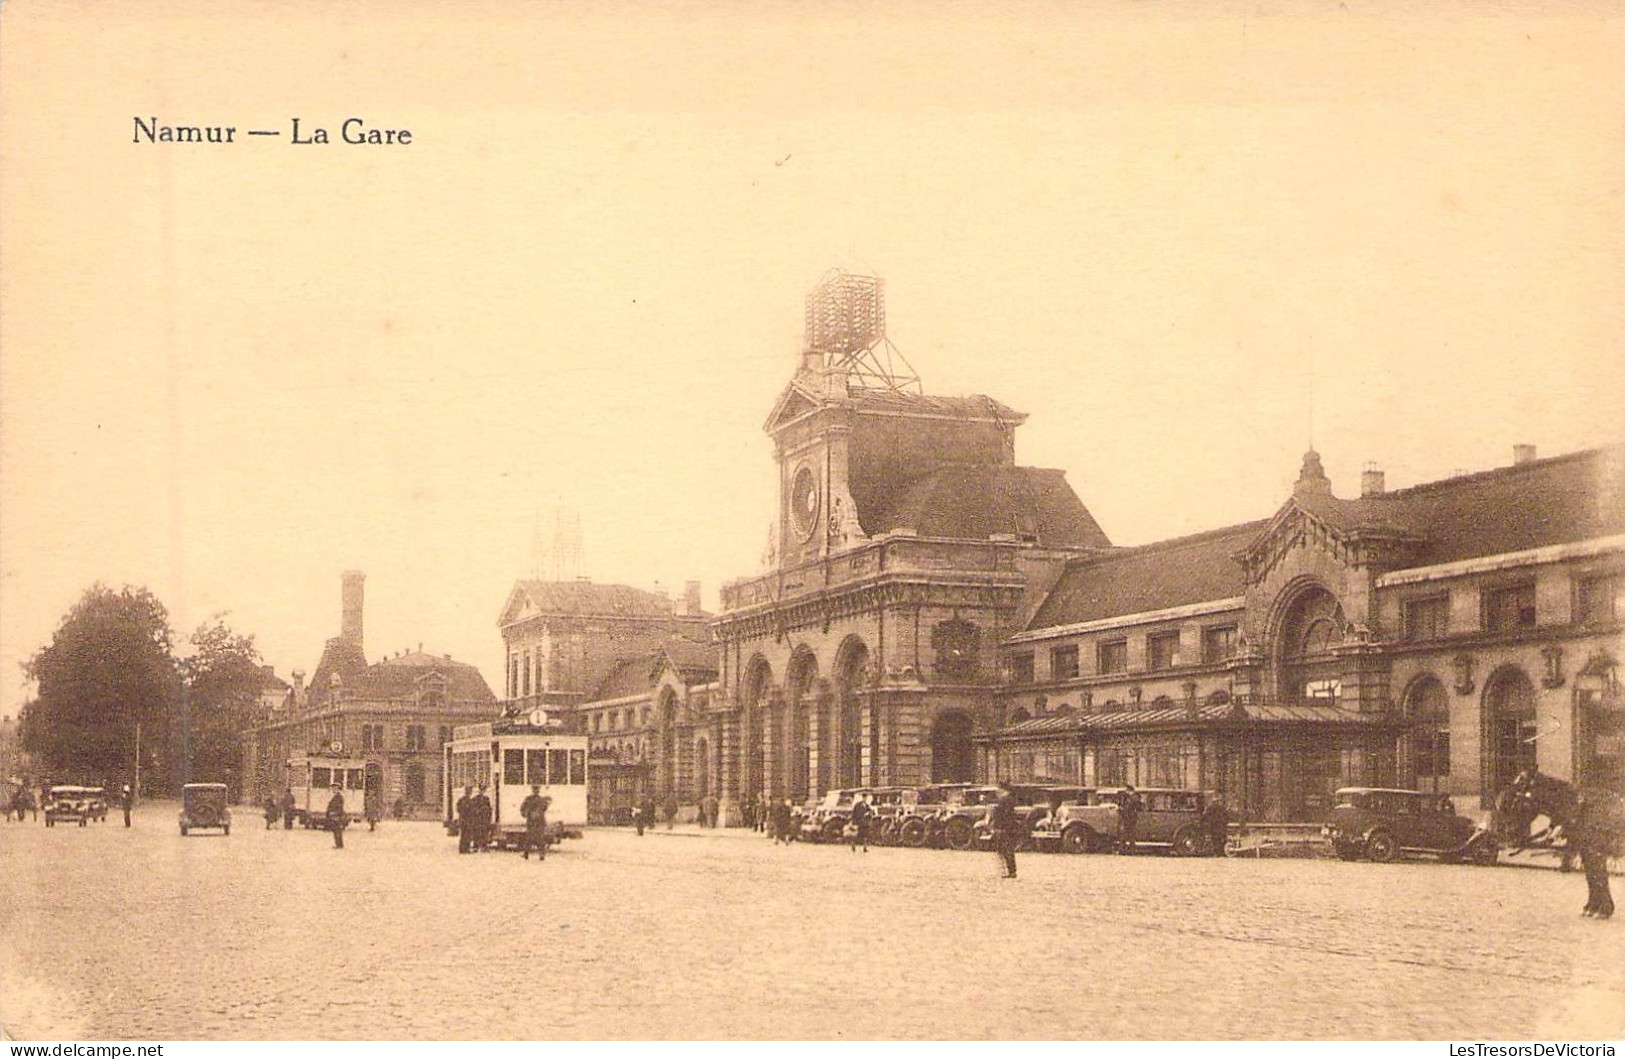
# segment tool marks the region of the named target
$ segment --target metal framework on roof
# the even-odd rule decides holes
[[[805,343],[808,352],[819,354],[825,370],[844,372],[849,388],[923,394],[920,379],[901,352],[886,338],[884,282],[880,277],[854,275],[832,268],[806,296]]]

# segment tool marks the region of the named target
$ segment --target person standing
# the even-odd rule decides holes
[[[1003,864],[1003,877],[1014,879],[1017,874],[1015,852],[1022,839],[1022,830],[1017,812],[1015,794],[1007,783],[1000,783],[1000,794],[991,811],[989,820],[993,835],[994,847]]]
[[[1132,854],[1135,848],[1135,837],[1138,813],[1141,807],[1140,798],[1133,784],[1126,784],[1123,792],[1119,798],[1119,841],[1118,852],[1125,855]]]
[[[263,798],[262,809],[266,830],[273,829],[280,815],[280,809],[278,797],[268,793]]]
[[[770,812],[769,828],[775,845],[783,844],[789,824],[789,810],[787,801],[776,801],[771,804]]]
[[[122,788],[120,795],[120,803],[125,828],[131,828],[131,815],[133,803],[133,794],[130,784],[125,784]]]
[[[473,845],[476,852],[484,851],[489,844],[491,827],[494,821],[493,806],[484,786],[480,786],[472,807],[473,827]]]
[[[295,805],[295,799],[290,787],[286,789],[282,799],[282,817],[284,829],[289,831],[294,827]]]
[[[551,799],[540,795],[540,785],[532,785],[531,794],[520,804],[520,811],[525,823],[525,829],[523,841],[523,859],[529,859],[532,848],[537,850],[539,860],[545,860],[548,845],[546,812]]]
[[[381,793],[374,787],[368,787],[364,793],[364,814],[370,832],[375,832],[377,824],[382,816]]]
[[[474,800],[472,787],[465,787],[463,794],[457,801],[455,807],[459,839],[458,854],[466,854],[471,852],[473,837],[473,808]]]
[[[1229,815],[1221,795],[1215,794],[1207,802],[1202,813],[1201,822],[1207,836],[1208,854],[1215,856],[1224,856],[1227,848]]]
[[[348,823],[342,788],[335,786],[325,812],[326,823],[333,836],[334,848],[339,849],[344,848],[343,833]]]
[[[860,794],[855,798],[850,817],[853,828],[851,848],[855,854],[861,842],[863,852],[868,853],[869,827],[874,813],[865,796]]]
[[[674,828],[679,809],[679,803],[674,790],[668,792],[664,804],[664,809],[668,832]]]
[[[655,803],[652,797],[646,791],[640,805],[640,819],[642,828],[653,829],[656,825],[656,814]]]

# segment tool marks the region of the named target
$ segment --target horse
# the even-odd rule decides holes
[[[1600,789],[1578,790],[1572,784],[1533,770],[1518,774],[1512,785],[1498,796],[1492,820],[1496,835],[1520,849],[1539,844],[1529,830],[1535,818],[1544,814],[1551,824],[1544,836],[1547,841],[1559,832],[1580,856],[1588,887],[1588,899],[1581,912],[1584,917],[1609,919],[1615,910],[1607,873],[1607,858],[1625,853],[1625,800],[1619,793]]]

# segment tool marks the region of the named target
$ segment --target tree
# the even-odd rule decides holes
[[[51,640],[24,665],[26,675],[37,684],[37,696],[28,709],[22,735],[23,743],[58,780],[76,779],[102,783],[125,782],[133,771],[137,725],[141,730],[144,784],[166,781],[168,723],[179,686],[166,608],[145,588],[127,586],[116,591],[99,584],[91,586],[64,618]]]
[[[180,664],[186,682],[175,729],[182,738],[177,760],[184,760],[190,781],[226,782],[235,796],[242,792],[241,736],[255,721],[264,677],[252,636],[237,634],[224,623],[224,614],[217,614],[199,626],[189,639],[195,651]]]

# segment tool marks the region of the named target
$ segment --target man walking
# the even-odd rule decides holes
[[[458,825],[458,854],[468,854],[471,850],[473,835],[473,818],[472,809],[474,801],[472,787],[465,787],[464,791],[455,804],[455,812]]]
[[[125,784],[122,788],[120,795],[120,804],[123,816],[124,828],[131,828],[131,816],[133,801],[133,794],[130,784]]]
[[[1133,854],[1135,847],[1135,836],[1138,813],[1141,807],[1141,801],[1133,784],[1126,784],[1123,792],[1119,798],[1119,853],[1126,855]]]
[[[674,790],[667,793],[664,805],[668,832],[674,828],[679,809],[679,803]]]
[[[282,799],[282,814],[284,830],[292,830],[294,822],[295,799],[290,787],[286,789]]]
[[[348,822],[343,793],[340,787],[335,786],[325,812],[326,823],[332,833],[335,850],[344,848],[343,834]]]
[[[364,814],[370,832],[376,832],[376,826],[382,815],[381,794],[376,787],[368,787],[364,792],[363,798]]]
[[[993,835],[994,847],[1002,861],[1004,878],[1016,878],[1017,872],[1015,852],[1022,839],[1022,833],[1016,807],[1016,798],[1007,781],[1000,784],[1000,794],[991,811],[989,820]]]
[[[864,794],[856,795],[851,812],[851,823],[853,827],[851,850],[856,853],[861,842],[863,852],[868,853],[869,825],[874,812]]]
[[[520,811],[525,823],[525,829],[523,841],[523,859],[528,860],[533,847],[537,850],[539,860],[545,860],[548,842],[546,811],[550,803],[550,799],[540,795],[540,785],[532,785],[531,794],[520,804]]]
[[[479,852],[485,850],[489,842],[491,826],[494,820],[493,806],[486,792],[486,788],[482,785],[475,796],[471,809],[473,835],[472,839],[474,851]]]
[[[1201,823],[1207,835],[1208,854],[1215,856],[1225,856],[1228,838],[1228,813],[1221,795],[1215,793],[1207,802],[1202,814]]]

